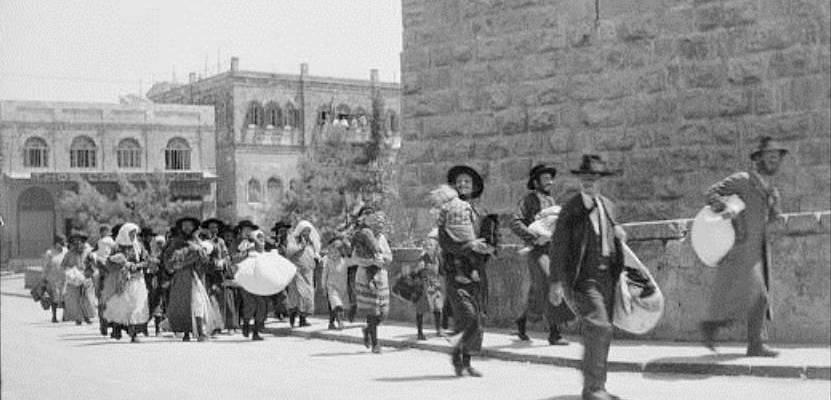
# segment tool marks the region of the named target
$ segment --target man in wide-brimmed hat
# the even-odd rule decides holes
[[[749,156],[755,164],[755,171],[736,173],[716,183],[707,190],[708,202],[714,212],[721,212],[724,218],[732,220],[736,233],[735,245],[720,262],[705,320],[701,324],[703,339],[706,348],[714,349],[718,330],[729,325],[736,320],[747,319],[747,356],[774,357],[779,353],[766,346],[765,317],[771,318],[768,301],[770,256],[767,241],[767,224],[781,216],[779,191],[765,180],[778,172],[783,158],[789,151],[770,137],[762,137],[758,146]],[[744,210],[737,215],[733,212],[725,209],[724,198],[736,194],[745,204]]]
[[[600,193],[599,183],[602,178],[619,174],[607,168],[600,155],[589,154],[583,156],[579,168],[571,171],[581,181],[581,191],[565,203],[560,212],[549,249],[551,266],[549,300],[555,305],[561,305],[567,288],[571,289],[576,310],[581,320],[581,334],[584,346],[582,370],[584,380],[582,398],[589,400],[616,399],[605,390],[608,354],[613,334],[612,316],[615,288],[623,266],[623,254],[620,241],[625,240],[625,234],[617,223],[611,201]]]
[[[549,210],[557,206],[551,193],[557,170],[553,165],[542,163],[533,167],[529,173],[529,178],[526,186],[529,191],[519,202],[518,210],[514,215],[510,226],[513,233],[522,239],[531,249],[527,256],[527,264],[529,272],[530,284],[527,292],[525,309],[516,321],[519,338],[524,341],[530,340],[526,333],[526,325],[529,315],[533,320],[537,320],[544,315],[549,327],[549,335],[548,340],[551,345],[568,345],[567,341],[562,338],[557,324],[568,322],[559,320],[558,314],[547,298],[550,263],[547,244],[550,240],[550,236],[542,235],[528,229],[542,210]]]
[[[237,311],[235,289],[224,283],[233,279],[234,273],[233,266],[230,261],[230,254],[227,245],[221,235],[226,228],[225,222],[217,218],[210,218],[202,221],[201,226],[207,233],[207,239],[213,246],[213,251],[209,255],[210,259],[209,266],[206,272],[206,279],[205,286],[208,293],[218,305],[224,328],[229,331],[239,328],[239,315]]]

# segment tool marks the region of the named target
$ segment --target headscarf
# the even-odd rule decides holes
[[[309,237],[312,243],[314,250],[315,254],[320,254],[322,248],[320,236],[319,232],[316,229],[308,220],[302,220],[297,223],[297,225],[291,233],[292,237],[298,236],[306,227],[310,228],[310,233]]]
[[[138,234],[140,230],[136,224],[130,223],[124,223],[120,228],[117,236],[115,241],[117,245],[122,246],[131,246],[134,250],[134,254],[138,257],[141,253],[141,245],[138,238]],[[130,239],[130,232],[134,232],[133,231],[137,234],[135,239]]]

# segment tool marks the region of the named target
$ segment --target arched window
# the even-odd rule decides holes
[[[399,129],[399,123],[398,118],[396,112],[392,110],[388,110],[387,113],[387,117],[389,126],[389,130],[392,132],[397,132]]]
[[[86,136],[79,136],[74,138],[71,144],[70,151],[70,168],[96,168],[96,146],[93,140]]]
[[[264,122],[264,113],[262,105],[256,101],[252,101],[249,105],[245,119],[246,123],[246,127],[250,125],[254,125],[262,127]]]
[[[260,182],[253,178],[248,181],[247,190],[247,203],[259,203],[263,200],[261,198],[262,192],[262,188]]]
[[[283,119],[282,115],[282,111],[279,105],[270,101],[265,108],[265,123],[267,126],[280,127]]]
[[[284,114],[284,126],[287,128],[293,128],[297,127],[297,114],[295,106],[291,102],[287,102],[284,108],[285,109]]]
[[[27,167],[37,168],[42,167],[48,167],[48,145],[41,137],[30,137],[24,142],[23,154],[24,166]]]
[[[317,112],[318,121],[318,125],[322,126],[328,124],[331,120],[331,115],[330,110],[328,105],[324,104],[318,107]]]
[[[167,170],[189,170],[190,168],[191,149],[187,141],[180,137],[170,139],[165,150],[165,166]]]
[[[138,142],[134,139],[128,138],[129,139],[124,139],[119,142],[117,150],[117,164],[119,168],[141,168],[141,148]]]
[[[281,179],[274,177],[270,177],[267,182],[267,191],[269,199],[273,201],[278,200],[282,197],[283,185]]]

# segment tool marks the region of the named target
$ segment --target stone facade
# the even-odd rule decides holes
[[[217,162],[219,181],[217,199],[219,217],[231,221],[247,218],[262,224],[269,224],[273,222],[264,220],[275,201],[275,197],[290,190],[292,183],[298,176],[297,163],[306,152],[312,150],[316,142],[336,135],[345,137],[347,141],[366,141],[369,137],[369,125],[359,123],[360,115],[372,116],[372,90],[377,88],[385,103],[385,116],[389,122],[388,131],[397,136],[400,116],[399,85],[377,81],[377,71],[373,70],[369,80],[359,80],[309,76],[307,64],[302,64],[299,76],[239,70],[238,58],[232,58],[230,71],[199,80],[191,73],[191,83],[183,85],[158,84],[148,92],[148,98],[158,103],[173,103],[213,105],[216,111],[216,139],[219,155]],[[333,123],[339,114],[347,119],[348,127]]]
[[[401,195],[405,214],[397,223],[399,230],[421,236],[430,229],[425,194],[442,181],[449,166],[462,162],[476,167],[487,178],[483,202],[491,211],[509,212],[524,193],[527,172],[535,162],[550,161],[560,165],[556,192],[561,201],[576,186],[567,169],[576,167],[583,152],[598,152],[624,171],[624,176],[609,181],[605,191],[620,205],[621,221],[643,221],[692,217],[702,205],[704,188],[736,170],[750,168],[748,154],[761,135],[770,135],[793,149],[775,183],[782,190],[785,212],[826,210],[831,208],[831,63],[829,51],[829,2],[817,0],[710,1],[706,0],[463,0],[433,1],[403,0],[402,104]]]
[[[778,223],[771,226],[772,263],[770,296],[773,314],[768,333],[771,341],[779,343],[811,343],[828,345],[831,341],[831,213],[827,212],[790,214],[786,224]],[[665,313],[654,330],[637,338],[663,340],[700,341],[698,324],[703,318],[716,270],[701,263],[692,249],[688,237],[691,219],[625,224],[629,237],[628,244],[653,274],[665,296]],[[511,245],[502,247],[500,255],[487,266],[490,296],[485,323],[487,327],[512,328],[516,318],[522,310],[525,301],[519,293],[525,293],[529,285],[529,276],[523,255],[517,254],[518,246]],[[390,271],[391,284],[403,270],[415,262],[419,253],[418,249],[395,249],[395,261]],[[415,320],[415,306],[393,296],[390,308],[390,319],[409,322]],[[721,340],[746,341],[746,325],[740,322],[720,334]],[[622,338],[636,338],[620,330],[615,337]],[[532,329],[546,331],[542,323],[534,323]],[[577,334],[575,327],[569,327],[566,332]],[[325,302],[320,312],[325,312]]]
[[[0,105],[0,151],[4,155],[0,178],[0,213],[7,224],[0,232],[0,260],[38,258],[51,243],[55,234],[66,230],[66,216],[59,213],[55,206],[62,191],[73,188],[77,179],[86,179],[101,190],[115,189],[119,173],[131,180],[141,181],[150,173],[161,171],[170,177],[173,196],[188,202],[201,217],[215,214],[216,156],[214,138],[214,114],[212,107],[172,105],[138,104],[133,105],[115,104],[15,101],[2,101]],[[166,154],[170,150],[186,158],[177,158],[178,164],[171,163]]]

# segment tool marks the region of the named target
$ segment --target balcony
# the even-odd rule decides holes
[[[288,126],[284,127],[276,127],[269,125],[264,128],[254,125],[250,125],[240,131],[240,135],[237,139],[237,143],[266,146],[303,146],[303,132],[297,128]]]

